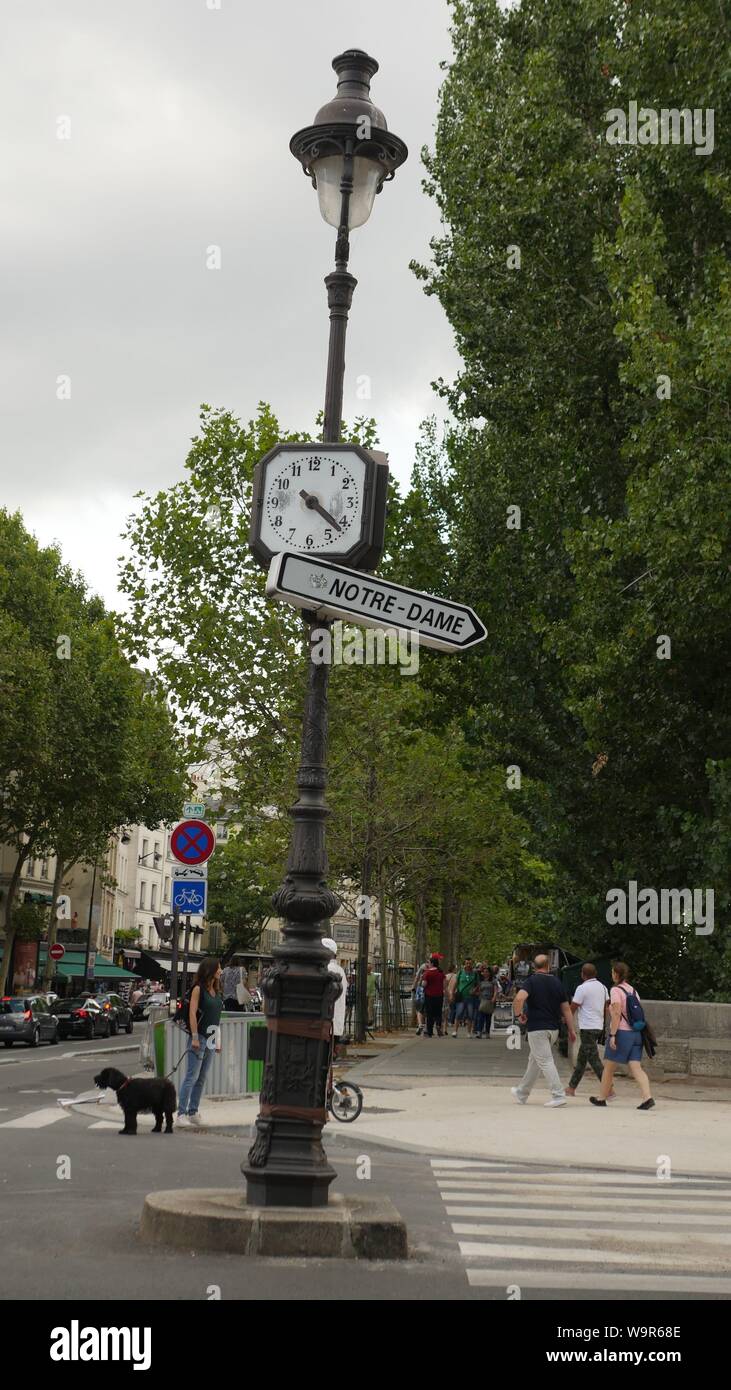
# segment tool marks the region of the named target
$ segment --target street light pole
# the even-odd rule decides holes
[[[267,1046],[255,1140],[243,1165],[249,1203],[262,1206],[325,1207],[335,1171],[329,1164],[320,1138],[325,1121],[333,1010],[341,985],[329,970],[330,952],[320,944],[340,900],[327,885],[326,821],[330,811],[326,805],[329,665],[312,659],[315,627],[326,628],[313,611],[305,611],[309,656],[296,802],[290,811],[293,824],[286,876],[272,903],[283,924],[283,944],[273,949],[274,964],[262,983],[268,1027]],[[370,99],[370,81],[379,64],[360,50],[349,50],[332,61],[339,78],[337,96],[318,112],[314,125],[296,133],[289,145],[317,189],[322,216],[337,229],[335,268],[326,278],[330,323],[323,443],[340,442],[347,324],[356,281],[348,270],[350,230],[366,221],[382,184],[408,156],[404,143],[388,132],[385,119]]]

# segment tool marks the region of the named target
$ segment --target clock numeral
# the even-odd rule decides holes
[[[277,484],[283,489],[289,489],[289,478],[282,478],[281,480],[277,480]]]
[[[355,507],[355,498],[351,496],[346,499],[346,504],[350,507]]]
[[[325,540],[329,543],[332,539],[332,531],[329,527],[325,531]]]
[[[336,470],[335,465],[331,465],[331,477],[334,477],[335,475]]]
[[[297,464],[292,464],[292,475],[293,477],[301,475],[301,465]]]
[[[290,540],[294,537],[296,528],[290,528],[289,531],[288,536]]]
[[[351,483],[351,479],[346,477],[342,481],[341,485],[343,489],[349,488]]]
[[[320,471],[320,459],[311,459],[309,462],[309,471]]]
[[[270,500],[270,505],[274,508],[279,507],[279,500],[276,496],[272,496]]]
[[[306,544],[307,548],[311,548],[314,544],[314,539],[312,535],[308,535],[306,538]]]
[[[277,528],[281,528],[283,523],[283,518],[281,514],[278,515],[273,518],[273,526]]]

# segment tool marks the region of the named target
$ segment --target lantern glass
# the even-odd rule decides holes
[[[381,163],[360,155],[353,160],[353,189],[350,197],[348,226],[350,231],[364,224],[369,218],[383,173]],[[315,175],[321,215],[329,225],[339,228],[342,198],[341,188],[345,159],[341,153],[322,157],[313,163],[313,171]]]

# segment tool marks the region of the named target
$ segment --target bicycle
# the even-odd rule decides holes
[[[363,1109],[363,1093],[356,1083],[343,1080],[333,1081],[334,1040],[331,1046],[326,1108],[333,1116],[337,1120],[343,1123],[350,1123],[357,1119]]]

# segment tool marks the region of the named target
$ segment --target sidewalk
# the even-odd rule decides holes
[[[368,1138],[387,1146],[451,1157],[480,1158],[655,1172],[661,1156],[668,1156],[674,1172],[728,1177],[731,1146],[731,1087],[683,1079],[655,1085],[656,1109],[638,1113],[639,1092],[630,1078],[616,1077],[617,1100],[603,1110],[589,1105],[589,1096],[598,1092],[594,1075],[587,1071],[577,1095],[560,1108],[544,1109],[548,1093],[542,1082],[537,1084],[526,1106],[517,1104],[509,1091],[526,1065],[527,1051],[508,1052],[502,1037],[488,1040],[411,1038],[397,1044],[370,1044],[356,1051],[366,1055],[347,1069],[347,1076],[363,1087],[365,1109],[353,1126],[331,1126],[360,1140]],[[200,1118],[209,1132],[252,1126],[259,1109],[258,1095],[243,1099],[203,1101]],[[561,1079],[569,1080],[569,1063],[556,1054]],[[115,1120],[120,1115],[116,1106],[104,1107]]]

